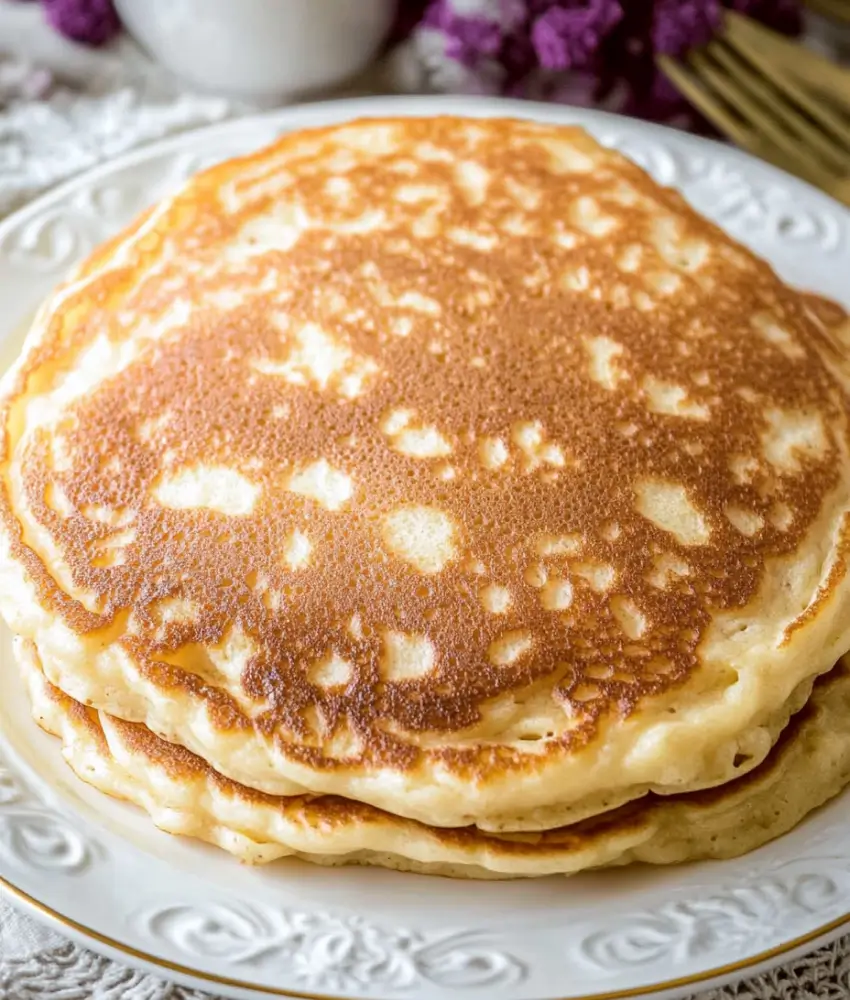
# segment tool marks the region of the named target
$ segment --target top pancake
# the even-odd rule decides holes
[[[289,136],[267,150],[207,171],[96,253],[42,309],[19,362],[4,382],[2,609],[14,630],[35,642],[48,679],[72,696],[185,744],[230,778],[274,794],[334,792],[436,825],[535,826],[602,809],[651,789],[665,793],[722,782],[764,758],[797,691],[850,647],[846,561],[850,470],[846,384],[838,342],[847,321],[841,310],[786,288],[769,269],[630,163],[577,130],[505,120],[440,119],[367,121]]]

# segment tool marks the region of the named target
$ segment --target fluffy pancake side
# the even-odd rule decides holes
[[[337,793],[436,824],[518,825],[608,806],[651,789],[666,792],[721,783],[763,760],[798,692],[850,646],[847,518],[850,484],[846,382],[838,339],[847,317],[785,287],[771,271],[628,162],[577,131],[517,122],[443,119],[365,122],[287,137],[269,150],[206,172],[93,257],[43,310],[19,365],[4,382],[0,606],[15,631],[35,641],[47,677],[68,694],[186,745],[233,779],[273,794]]]
[[[341,798],[326,796],[271,797],[225,779],[188,750],[161,740],[141,725],[124,722],[76,703],[44,679],[32,644],[21,642],[16,650],[39,726],[61,738],[65,759],[80,778],[109,795],[129,800],[144,809],[162,830],[211,842],[246,862],[260,864],[288,855],[323,865],[364,864],[464,878],[512,878],[575,873],[584,869],[639,862],[658,864],[740,856],[783,834],[850,783],[850,665],[844,660],[818,682],[807,705],[795,716],[766,761],[755,770],[721,788],[662,798],[651,796],[588,821],[538,834],[491,835],[472,827],[461,829],[435,828]]]

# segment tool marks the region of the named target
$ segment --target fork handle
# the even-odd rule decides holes
[[[806,6],[816,13],[826,18],[845,23],[850,23],[850,6],[843,0],[805,0]]]

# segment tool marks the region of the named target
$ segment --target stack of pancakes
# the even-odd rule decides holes
[[[850,781],[850,575],[850,415],[847,317],[837,306],[787,288],[770,269],[629,162],[577,130],[517,121],[443,118],[365,121],[288,136],[267,150],[208,170],[91,256],[40,311],[20,359],[3,381],[0,596],[39,724],[62,737],[65,757],[82,779],[144,807],[162,829],[204,838],[253,863],[291,854],[323,864],[364,863],[468,877],[539,876],[637,860],[659,863],[741,854],[784,832]]]

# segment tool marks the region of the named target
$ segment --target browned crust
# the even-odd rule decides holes
[[[202,175],[167,209],[125,267],[98,276],[51,318],[49,334],[26,362],[4,407],[3,472],[10,467],[7,419],[18,398],[46,366],[63,365],[97,334],[122,335],[117,313],[156,314],[172,301],[166,278],[180,272],[197,309],[187,325],[78,404],[63,429],[73,461],[67,473],[52,469],[45,435],[31,442],[24,460],[27,501],[69,563],[76,585],[98,596],[103,613],[89,612],[60,589],[22,534],[3,476],[0,513],[13,549],[50,609],[80,634],[111,629],[161,690],[180,689],[205,702],[218,729],[252,728],[273,736],[287,756],[319,769],[340,766],[324,749],[325,738],[349,725],[365,748],[343,766],[414,768],[423,756],[409,735],[462,732],[480,721],[481,705],[504,693],[547,686],[579,723],[546,747],[549,757],[570,754],[592,742],[604,718],[629,716],[640,702],[676,688],[698,669],[698,646],[713,610],[745,607],[762,581],[767,558],[794,553],[837,481],[835,428],[846,428],[847,398],[818,353],[822,335],[808,311],[813,303],[783,285],[768,266],[740,248],[632,164],[606,150],[592,175],[556,176],[545,150],[527,139],[550,131],[524,122],[477,123],[485,139],[470,154],[491,171],[493,185],[483,205],[468,205],[456,189],[441,233],[394,253],[387,235],[349,234],[328,247],[323,231],[309,231],[291,251],[266,253],[230,285],[255,285],[271,269],[279,269],[292,321],[315,320],[355,353],[378,360],[382,373],[357,400],[253,376],[232,358],[275,358],[288,344],[271,319],[281,289],[229,313],[205,304],[207,295],[222,282],[179,271],[186,256],[209,261],[263,203],[226,215],[216,199],[222,185],[301,141],[298,136]],[[650,315],[577,294],[558,283],[561,271],[585,264],[603,289],[642,288],[642,278],[616,269],[615,255],[630,242],[642,242],[655,267],[664,265],[644,240],[659,206],[675,211],[687,236],[710,241],[715,255],[699,279],[682,273],[683,291]],[[628,640],[611,615],[608,598],[577,579],[570,613],[548,613],[523,575],[530,538],[540,531],[583,535],[583,558],[616,566],[618,593],[636,600],[652,625],[639,641]],[[149,494],[168,451],[172,470],[199,461],[245,470],[264,492],[252,517],[159,508]],[[406,503],[439,504],[458,526],[463,555],[437,576],[425,577],[382,552],[375,525],[386,512]],[[730,455],[759,455],[766,406],[820,412],[831,437],[825,459],[803,458],[801,475],[780,475],[765,465],[748,485],[731,480]],[[310,133],[321,149],[290,165],[299,198],[314,211],[347,218],[388,201],[398,178],[380,157],[362,161],[351,174],[355,202],[343,210],[326,194],[320,156],[335,147],[336,128]],[[259,647],[241,680],[245,696],[268,707],[252,721],[218,686],[165,660],[186,643],[214,644],[237,624]],[[555,482],[525,472],[517,461],[501,476],[482,471],[471,435],[507,435],[516,419],[538,420],[570,458]],[[642,474],[683,483],[713,532],[711,545],[687,548],[635,513],[631,485]],[[452,440],[455,480],[440,482],[432,462],[413,462],[391,450],[378,427],[382,413],[403,404]],[[506,178],[535,181],[544,193],[528,237],[506,238],[487,256],[446,239],[451,226],[501,233],[510,204]],[[354,476],[356,496],[342,513],[279,489],[284,471],[321,457]],[[416,316],[409,338],[394,337],[367,287],[362,262],[371,260],[390,287],[417,289],[442,304],[439,322]],[[427,634],[438,651],[434,675],[386,684],[380,674],[382,627]],[[577,196],[591,196],[621,221],[615,235],[565,250],[541,235],[569,214]],[[642,372],[688,386],[712,408],[710,422],[688,424],[688,452],[680,419],[649,412],[639,383]],[[539,767],[541,759],[503,745],[429,749],[428,754],[479,781],[493,771]],[[609,394],[586,377],[584,337],[591,330],[622,343],[630,381]],[[133,511],[136,537],[121,566],[99,567],[94,553],[111,529],[83,513],[93,503]],[[731,527],[723,508],[734,502],[765,517],[778,494],[795,514],[785,532],[770,525],[749,539]],[[424,141],[456,148],[465,142],[455,118],[389,122],[404,133],[408,151]],[[490,580],[509,582],[514,603],[506,616],[484,612],[464,557],[480,560]],[[534,652],[508,669],[490,664],[485,651],[499,634],[518,627],[534,634]],[[754,334],[748,319],[759,308],[777,314],[804,350],[793,360]],[[278,559],[284,536],[302,526],[317,540],[315,564],[295,574]],[[326,689],[309,680],[309,666],[332,648],[354,665],[347,685]],[[664,551],[686,558],[692,574],[660,592],[645,579],[654,554]],[[197,621],[158,629],[155,602],[176,595],[197,602]],[[175,263],[154,281],[143,276],[165,238],[176,241]],[[614,177],[631,186],[649,207],[614,205],[609,198]],[[492,303],[478,306],[467,297],[471,272],[484,273]],[[49,485],[60,485],[76,512],[64,518],[46,502]],[[139,422],[167,410],[171,421],[145,443],[138,435]],[[326,305],[332,290],[364,314],[350,323]],[[395,205],[397,237],[408,237],[417,213]],[[448,181],[440,163],[419,164],[417,182]],[[265,602],[257,580],[288,597],[275,612]],[[347,624],[356,613],[372,626],[371,634],[353,639]],[[113,240],[82,271],[93,275],[115,246]],[[316,707],[325,733],[312,732],[305,713]],[[557,134],[586,148],[583,133],[562,128]],[[703,391],[690,380],[697,368],[710,376]],[[614,522],[621,532],[612,542],[603,529]]]

